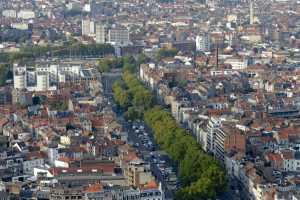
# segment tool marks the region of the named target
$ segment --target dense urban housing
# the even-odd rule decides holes
[[[300,200],[300,17],[300,2],[294,0],[65,0],[0,0],[0,200],[11,200],[173,200]]]

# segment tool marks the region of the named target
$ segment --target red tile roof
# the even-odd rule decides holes
[[[103,188],[102,184],[100,183],[94,183],[96,184],[89,185],[85,190],[85,192],[90,193],[100,192]]]

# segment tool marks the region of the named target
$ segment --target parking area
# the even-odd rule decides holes
[[[177,190],[179,186],[179,182],[176,173],[175,169],[172,167],[172,163],[170,159],[166,153],[162,151],[160,151],[158,145],[156,144],[151,131],[145,124],[142,120],[124,122],[124,127],[128,133],[128,140],[130,144],[134,147],[139,154],[145,161],[150,163],[152,174],[155,176],[156,180],[162,183],[167,199],[172,199],[174,194]]]

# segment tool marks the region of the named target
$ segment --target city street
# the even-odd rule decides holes
[[[113,105],[114,112],[118,115],[118,120],[122,125],[124,131],[128,133],[128,143],[135,148],[137,152],[144,160],[150,164],[151,171],[157,182],[161,183],[167,199],[173,199],[173,194],[177,191],[179,184],[175,171],[173,167],[170,159],[165,152],[160,151],[158,146],[155,142],[152,131],[149,129],[143,121],[139,120],[133,122],[127,121],[122,117],[122,113],[117,108],[114,104],[113,98],[109,88],[111,88],[111,84],[113,84],[113,81],[105,79],[105,84],[109,84],[105,87],[107,91],[106,94],[110,104]]]

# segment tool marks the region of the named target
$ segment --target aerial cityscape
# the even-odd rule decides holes
[[[0,200],[300,200],[300,1],[296,0],[47,0],[0,0]]]

